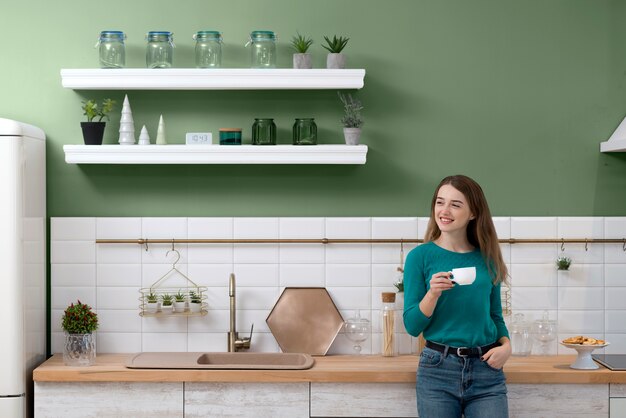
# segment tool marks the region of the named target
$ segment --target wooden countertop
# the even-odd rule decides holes
[[[96,365],[88,367],[70,367],[63,365],[62,354],[56,354],[33,371],[34,381],[39,382],[231,382],[349,382],[357,383],[378,382],[396,383],[401,382],[415,382],[418,359],[416,355],[387,358],[375,355],[365,355],[361,356],[345,355],[315,357],[315,365],[309,370],[201,370],[127,369],[124,365],[131,354],[97,354]],[[601,366],[599,370],[574,370],[568,367],[575,359],[575,355],[568,356],[546,356],[512,357],[507,363],[504,368],[508,383],[626,383],[626,372],[611,371]]]

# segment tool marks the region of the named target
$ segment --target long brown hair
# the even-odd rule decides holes
[[[435,220],[434,211],[438,193],[440,188],[445,185],[450,185],[462,193],[468,201],[470,210],[475,218],[469,221],[467,228],[467,239],[475,247],[479,248],[495,284],[506,282],[508,271],[501,252],[496,231],[487,201],[480,185],[472,179],[463,175],[455,175],[444,178],[438,186],[432,198],[430,218],[425,236],[424,242],[434,241],[440,237],[441,232]]]

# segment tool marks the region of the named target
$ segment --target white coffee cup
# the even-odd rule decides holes
[[[450,273],[452,274],[451,281],[455,282],[459,285],[470,285],[475,281],[476,277],[476,267],[465,267],[461,268],[452,269]]]

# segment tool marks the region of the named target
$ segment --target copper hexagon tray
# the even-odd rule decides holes
[[[286,353],[306,353],[312,355],[325,355],[339,332],[343,328],[344,321],[328,292],[325,288],[309,287],[286,287],[282,293],[266,320],[270,329],[282,351]]]

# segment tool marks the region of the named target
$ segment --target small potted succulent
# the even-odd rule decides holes
[[[167,293],[165,293],[161,295],[161,311],[165,314],[170,314],[172,313],[173,305],[173,296]]]
[[[312,69],[312,63],[311,54],[307,53],[308,50],[313,43],[313,40],[302,35],[298,33],[292,37],[291,44],[296,52],[293,55],[293,69]]]
[[[202,302],[201,297],[198,293],[194,291],[190,291],[189,294],[189,308],[191,312],[197,313],[201,311],[202,306]]]
[[[341,120],[343,126],[344,136],[346,144],[351,145],[357,145],[360,143],[361,127],[363,126],[364,122],[360,113],[363,107],[360,101],[352,97],[349,93],[344,95],[340,92],[337,92],[344,107],[344,115]]]
[[[99,324],[97,315],[88,304],[84,304],[77,300],[77,303],[71,303],[64,312],[61,325],[66,334],[64,349],[63,354],[64,363],[69,366],[89,366],[95,363],[96,352],[95,337],[93,332],[97,330]]]
[[[186,300],[186,295],[184,294],[179,290],[174,296],[174,311],[178,313],[181,313],[185,311]]]
[[[145,311],[149,313],[154,313],[158,312],[159,305],[158,302],[158,296],[151,292],[146,296],[145,303]]]
[[[322,47],[329,51],[327,58],[327,69],[344,69],[346,66],[346,59],[342,52],[350,38],[345,38],[341,36],[338,37],[334,34],[332,41],[328,36],[324,36],[325,42],[326,40],[326,45],[322,45]]]
[[[565,271],[569,270],[569,268],[571,264],[571,260],[569,257],[563,256],[559,256],[556,261],[557,269]]]
[[[87,122],[81,122],[81,126],[83,134],[84,141],[86,145],[101,145],[103,140],[104,131],[106,122],[102,121],[104,118],[109,119],[108,114],[112,111],[115,101],[110,99],[104,99],[100,105],[94,100],[82,101],[82,107],[83,113],[87,118]]]

